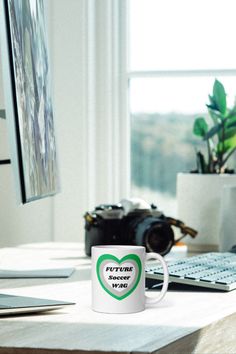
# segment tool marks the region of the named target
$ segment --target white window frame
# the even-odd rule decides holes
[[[127,71],[127,0],[88,0],[88,24],[90,29],[92,29],[91,37],[88,43],[93,43],[95,47],[88,50],[88,63],[90,63],[89,71],[93,73],[90,83],[95,89],[93,92],[95,103],[95,110],[91,112],[89,125],[96,127],[96,133],[89,128],[88,139],[91,143],[95,142],[96,155],[93,148],[89,159],[91,168],[96,172],[96,187],[91,180],[91,185],[93,184],[91,199],[96,194],[96,202],[118,202],[121,198],[128,197],[130,193],[130,134],[127,103],[127,79],[126,75]],[[94,62],[96,63],[94,70],[90,70]],[[95,174],[88,172],[88,178]]]

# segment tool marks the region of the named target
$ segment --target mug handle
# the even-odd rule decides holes
[[[158,293],[158,296],[154,297],[150,297],[146,295],[145,294],[146,304],[154,304],[160,301],[164,297],[166,293],[168,288],[169,278],[169,274],[167,265],[163,257],[156,253],[152,252],[146,254],[146,261],[151,260],[149,259],[154,259],[158,260],[161,264],[163,268],[163,273],[164,277],[163,281],[163,285],[160,293]]]

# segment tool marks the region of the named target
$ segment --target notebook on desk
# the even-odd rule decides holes
[[[0,294],[0,316],[20,314],[49,311],[59,309],[65,306],[73,305],[74,303],[67,302],[54,300],[34,298],[30,297],[10,295],[6,294]],[[56,268],[54,269],[23,269],[19,270],[11,269],[0,270],[0,279],[12,279],[35,278],[67,278],[74,272],[75,268]]]
[[[74,303],[62,301],[35,298],[29,297],[19,296],[4,294],[0,294],[0,316],[1,316],[30,313],[39,312],[49,311],[59,309],[63,307],[68,306],[74,305]]]
[[[70,277],[70,275],[74,272],[75,268],[56,268],[54,269],[31,269],[33,270],[27,269],[16,270],[14,269],[0,269],[0,279],[9,279],[30,278],[65,278]]]
[[[195,256],[167,262],[168,264],[169,276],[170,282],[200,287],[229,291],[236,289],[236,253],[230,252],[225,252],[219,253],[213,252]],[[161,266],[157,265],[158,266],[151,266],[146,268],[146,279],[150,279],[158,281],[163,280],[163,270]]]

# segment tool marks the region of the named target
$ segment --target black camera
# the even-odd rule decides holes
[[[131,199],[129,200],[122,200],[121,203],[113,205],[100,205],[96,207],[94,211],[85,213],[85,254],[91,256],[91,247],[98,245],[136,245],[145,246],[147,252],[156,252],[162,255],[166,254],[170,251],[171,247],[187,235],[194,237],[197,235],[197,231],[187,226],[181,221],[170,217],[166,217],[163,213],[159,211],[155,205],[149,205],[144,201]],[[180,228],[181,232],[181,236],[175,241],[174,232],[172,226]]]

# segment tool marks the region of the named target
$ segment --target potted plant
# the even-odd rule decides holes
[[[199,235],[193,242],[189,241],[191,248],[201,250],[218,250],[220,247],[220,238],[221,216],[222,212],[221,208],[224,186],[236,186],[236,176],[233,169],[227,165],[236,150],[236,102],[232,107],[228,107],[227,101],[227,97],[224,86],[219,80],[215,80],[212,95],[209,95],[209,101],[206,105],[208,111],[209,121],[202,117],[197,117],[194,122],[193,129],[194,135],[201,139],[201,146],[196,152],[196,169],[187,174],[182,173],[178,174],[177,183],[178,214],[179,218],[199,231]]]
[[[213,94],[209,96],[209,104],[206,105],[208,110],[209,116],[212,120],[212,124],[210,127],[204,117],[199,117],[195,119],[193,130],[194,134],[199,137],[205,142],[207,150],[207,158],[201,151],[197,151],[197,170],[194,172],[201,173],[219,174],[224,173],[233,173],[234,171],[227,168],[227,162],[236,150],[236,103],[232,108],[228,108],[226,95],[224,87],[220,81],[215,80],[213,88]]]

